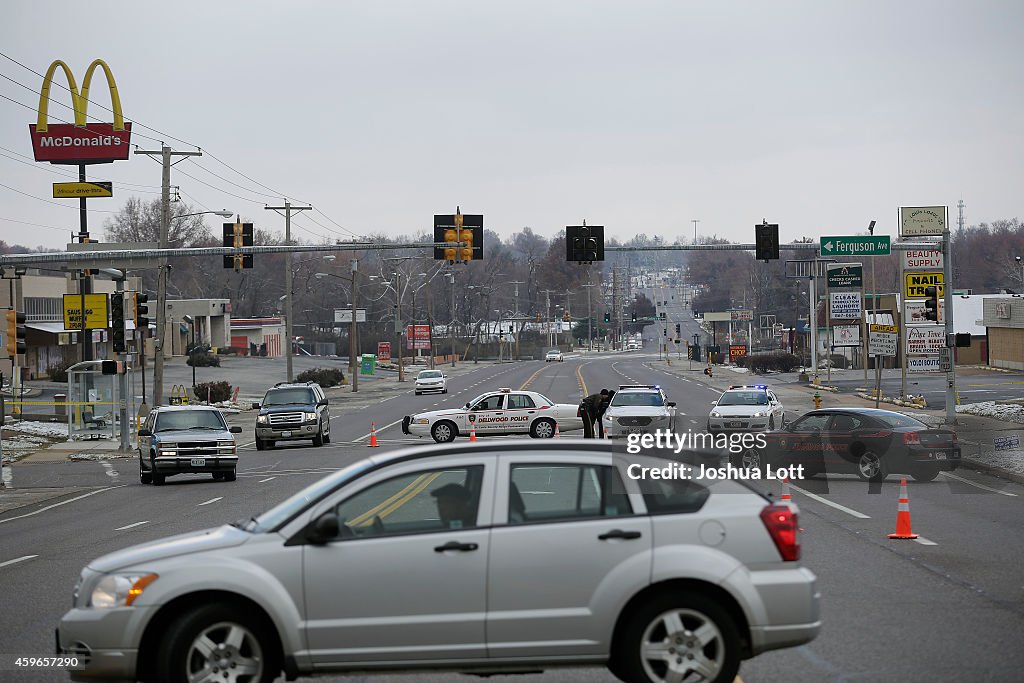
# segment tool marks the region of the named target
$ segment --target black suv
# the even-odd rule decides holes
[[[311,439],[314,446],[320,446],[330,442],[330,419],[327,399],[319,384],[312,382],[302,383],[279,383],[267,391],[262,402],[253,405],[260,410],[256,420],[255,434],[257,450],[271,449],[279,441]]]

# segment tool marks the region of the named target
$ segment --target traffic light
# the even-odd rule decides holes
[[[939,308],[938,289],[935,285],[926,287],[925,292],[926,298],[924,315],[927,320],[939,322]]]
[[[675,328],[676,338],[680,337],[681,333],[681,325],[680,323],[676,323]]]
[[[666,326],[663,331],[663,335],[667,337],[668,335],[668,329]]]
[[[453,215],[434,215],[434,243],[464,243],[463,247],[434,247],[434,260],[446,260],[450,262],[466,262],[474,260],[483,260],[484,252],[483,214],[462,214],[457,207],[457,213]]]
[[[563,312],[563,321],[568,322],[572,321],[571,320],[571,315],[568,311],[564,311],[566,312]]]
[[[16,355],[25,353],[26,348],[25,339],[25,324],[26,318],[25,314],[19,312],[14,309],[8,309],[6,314],[7,324],[6,349],[9,356],[13,357]]]
[[[605,311],[604,316],[604,320],[603,318],[604,323],[610,323],[610,313]]]
[[[113,353],[122,353],[126,352],[125,335],[124,296],[122,292],[113,292],[110,297],[110,305],[111,309],[110,320],[110,335],[112,346]]]
[[[541,315],[539,312],[535,314],[535,322],[540,323],[541,321]]]
[[[581,263],[591,263],[604,260],[604,226],[583,226],[566,226],[566,260]]]
[[[150,322],[149,317],[149,312],[147,304],[149,297],[143,293],[136,292],[132,294],[132,304],[133,318],[137,329],[144,330],[148,328]]]
[[[636,323],[637,321],[637,315],[635,311],[634,311],[631,316],[631,322]]]
[[[223,223],[223,247],[236,248],[254,246],[254,228],[252,223]],[[243,269],[249,269],[253,267],[253,255],[224,255],[222,265],[226,268],[233,268],[237,272]]]
[[[756,259],[765,261],[780,258],[779,250],[779,228],[778,224],[771,224],[763,223],[759,225],[755,225],[755,231],[756,243],[755,245]]]

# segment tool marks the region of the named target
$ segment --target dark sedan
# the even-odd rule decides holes
[[[931,481],[942,471],[953,471],[960,465],[961,451],[954,430],[932,428],[915,418],[892,411],[866,408],[833,408],[809,412],[781,430],[766,433],[767,448],[749,450],[731,457],[734,465],[749,467],[761,467],[765,465],[803,465],[808,476],[823,473],[855,473],[865,481],[882,481],[890,473],[909,474],[919,481]]]

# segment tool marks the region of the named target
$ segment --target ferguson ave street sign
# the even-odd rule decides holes
[[[820,236],[820,250],[821,256],[833,256],[837,255],[850,256],[875,255],[890,255],[890,238],[887,234],[877,236]]]

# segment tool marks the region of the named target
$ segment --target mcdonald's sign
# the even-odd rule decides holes
[[[58,164],[85,164],[104,163],[128,159],[131,128],[131,123],[124,123],[117,87],[110,69],[104,61],[96,58],[85,72],[81,92],[69,67],[61,60],[53,61],[46,73],[40,93],[37,123],[29,126],[36,161]],[[49,124],[48,119],[49,92],[54,73],[58,67],[62,69],[67,79],[72,101],[74,116],[74,124]],[[105,74],[110,93],[114,123],[87,123],[87,112],[90,85],[93,74],[98,66]]]

